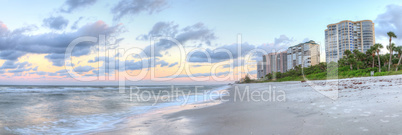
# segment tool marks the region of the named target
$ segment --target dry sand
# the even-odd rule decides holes
[[[309,83],[293,82],[263,83],[253,84],[242,84],[236,85],[229,90],[230,94],[223,98],[230,100],[222,103],[218,101],[213,103],[183,106],[160,110],[131,118],[128,122],[119,124],[116,130],[96,134],[169,134],[173,135],[184,134],[226,134],[230,135],[237,134],[255,134],[259,135],[274,134],[316,134],[320,135],[325,134],[402,134],[402,74],[397,76],[375,77],[344,79],[338,81],[334,80],[330,81],[332,86],[338,86],[338,90],[318,88],[319,91],[332,92],[339,92],[337,100],[333,100],[316,91]],[[252,94],[255,91],[268,91],[271,86],[271,92],[275,91],[277,95],[273,98],[278,98],[279,91],[285,92],[286,101],[273,101],[271,96],[271,101],[239,101],[240,97],[235,95],[236,92],[243,92],[247,86]],[[324,85],[326,81],[312,81],[315,87]],[[237,85],[240,91],[234,90]],[[264,93],[265,97],[270,94]]]

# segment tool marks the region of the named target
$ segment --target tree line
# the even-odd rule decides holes
[[[395,43],[392,43],[392,39],[398,37],[393,33],[395,32],[388,32],[387,34],[389,37],[389,43],[386,47],[389,52],[383,55],[380,54],[380,49],[384,48],[383,44],[377,43],[372,46],[364,53],[363,53],[358,50],[349,51],[351,50],[345,50],[344,55],[344,57],[339,60],[338,63],[343,66],[345,65],[349,65],[351,70],[355,69],[366,68],[370,66],[373,68],[378,66],[378,72],[395,70],[396,71],[401,68],[400,67],[402,56],[402,46],[396,46]],[[396,52],[396,54],[393,53]]]

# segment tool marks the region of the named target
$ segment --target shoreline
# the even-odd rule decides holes
[[[208,107],[216,105],[222,104],[225,102],[218,99],[207,100],[209,101],[198,102],[188,103],[184,105],[183,104],[172,106],[164,107],[153,110],[151,110],[148,112],[136,115],[131,116],[120,122],[114,125],[115,129],[108,129],[100,131],[91,132],[85,133],[88,134],[94,134],[99,135],[106,134],[104,135],[111,134],[112,134],[116,132],[121,132],[118,134],[123,134],[124,131],[125,133],[126,134],[132,134],[132,132],[125,132],[129,129],[136,128],[140,129],[134,134],[145,134],[145,130],[140,130],[146,128],[144,127],[144,123],[146,125],[150,123],[149,121],[154,121],[155,118],[163,119],[161,116],[165,114],[171,114],[186,110],[199,109]],[[222,86],[222,88],[210,91],[220,91],[218,92],[226,91],[230,89],[234,86]],[[225,97],[225,94],[221,96]]]
[[[399,122],[402,120],[402,109],[398,109],[402,103],[400,99],[402,97],[401,84],[402,75],[395,75],[391,76],[384,76],[363,78],[343,79],[340,80],[340,85],[346,89],[338,90],[339,99],[333,100],[326,97],[300,82],[276,82],[245,84],[237,84],[230,88],[230,95],[224,97],[230,101],[219,104],[197,108],[191,107],[185,108],[180,108],[174,111],[159,111],[137,119],[131,119],[126,123],[122,123],[126,128],[113,130],[96,134],[346,134],[365,134],[369,133],[378,134],[401,134],[402,130],[396,127],[402,126]],[[263,91],[272,86],[278,90],[282,90],[286,92],[286,102],[234,102],[234,89],[235,86],[239,86],[241,91],[244,87],[249,87],[250,91]],[[312,81],[316,83],[321,83],[325,81]]]

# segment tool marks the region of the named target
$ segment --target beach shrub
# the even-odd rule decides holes
[[[272,78],[272,74],[270,73],[265,76],[267,80],[273,79]]]
[[[342,72],[345,71],[350,71],[350,67],[348,66],[342,66],[337,69]]]
[[[250,83],[251,81],[251,80],[248,74],[245,76],[244,82],[246,83]]]
[[[376,76],[383,76],[387,74],[386,72],[377,72],[373,75]]]
[[[277,78],[282,78],[282,73],[281,72],[277,72],[275,73],[276,77]]]
[[[388,70],[388,67],[384,66],[382,66],[381,69],[383,72]]]

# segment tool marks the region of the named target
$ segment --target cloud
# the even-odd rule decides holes
[[[94,63],[99,62],[99,57],[95,57],[93,60],[89,60],[88,63]]]
[[[207,77],[212,76],[212,73],[198,73],[194,74],[190,74],[194,77]],[[160,77],[163,78],[185,78],[190,77],[189,75],[185,74],[180,74],[182,75],[174,76],[170,76]],[[231,73],[232,72],[226,71],[224,72],[219,72],[214,75],[217,77],[224,75],[227,75]]]
[[[0,37],[0,58],[9,60],[16,59],[24,54],[28,53],[43,54],[49,54],[45,57],[52,61],[54,66],[60,66],[64,65],[64,54],[68,45],[70,44],[70,42],[79,37],[86,36],[90,36],[97,37],[100,35],[117,35],[122,32],[120,25],[109,26],[102,21],[97,21],[97,22],[85,25],[75,31],[70,32],[58,33],[47,33],[34,35],[30,35],[20,32],[10,31],[6,31],[8,32],[7,36]],[[98,43],[86,42],[81,42],[73,49],[72,56],[78,56],[87,55],[90,51],[91,47],[95,46]],[[19,52],[15,54],[8,52]]]
[[[310,41],[310,39],[308,38],[304,38],[306,39],[303,39],[302,43],[304,43]]]
[[[277,45],[285,45],[293,42],[294,40],[290,38],[285,35],[280,35],[279,38],[275,38],[274,40],[274,44]]]
[[[211,29],[207,28],[203,23],[197,23],[191,26],[188,26],[183,29],[182,28],[182,33],[180,33],[174,38],[176,39],[180,42],[183,43],[190,40],[199,40],[207,44],[207,45],[211,45],[211,40],[215,40],[217,38]]]
[[[74,30],[78,28],[78,23],[83,19],[82,15],[80,18],[79,16],[79,19],[75,21],[71,27],[72,30]]]
[[[25,55],[25,53],[20,51],[6,50],[4,51],[0,51],[0,59],[11,60],[15,60],[24,55]]]
[[[169,65],[169,63],[163,60],[161,60],[157,62],[156,65],[159,65],[159,63],[161,67],[164,67]]]
[[[136,61],[134,60],[126,60],[125,63],[125,67],[126,65],[125,69],[128,70],[138,70],[146,68],[150,68],[160,65],[160,67],[166,67],[166,66],[170,67],[169,63],[163,60],[160,60],[156,58],[155,61],[155,63],[153,67],[151,64],[151,60],[153,59],[144,59]],[[148,65],[144,65],[143,62],[147,64]],[[120,70],[122,70],[121,68]]]
[[[48,76],[58,76],[58,74],[56,73],[48,73]]]
[[[61,69],[63,70],[59,70],[54,73],[67,73],[67,70],[65,69]]]
[[[245,64],[250,60],[244,60],[244,56],[249,55],[251,55],[251,60],[260,61],[262,61],[262,55],[264,55],[268,53],[275,52],[285,51],[287,47],[291,46],[296,41],[284,35],[280,35],[279,38],[275,38],[273,43],[267,43],[259,45],[253,45],[246,43],[242,43],[240,52],[239,54],[238,47],[240,47],[236,44],[226,45],[218,47],[214,49],[206,49],[206,52],[194,52],[189,58],[188,60],[189,62],[208,63],[206,62],[214,63],[226,61],[230,60],[230,59],[232,55],[233,61],[231,64],[228,64],[221,67],[224,68],[230,68],[231,66],[236,67],[241,66]],[[224,52],[219,52],[219,49],[220,50],[224,50]],[[206,54],[204,53],[206,53],[210,56],[208,58]],[[226,53],[226,52],[230,52],[230,55]]]
[[[36,67],[31,70],[33,71],[37,71],[38,67],[37,65]]]
[[[130,15],[136,15],[141,13],[142,12],[148,12],[148,14],[152,14],[156,12],[159,12],[163,10],[167,7],[167,3],[166,0],[122,0],[110,10],[114,16],[113,18],[115,21],[119,20],[125,16]]]
[[[125,63],[125,67],[126,65],[125,69],[128,70],[138,70],[144,68],[145,68],[146,65],[143,65],[142,61],[127,60]],[[151,65],[146,66],[148,67]]]
[[[176,62],[171,64],[167,67],[172,67],[179,64],[177,63],[179,62]]]
[[[19,28],[16,29],[11,32],[10,30],[8,33],[9,34],[5,36],[8,36],[12,35],[25,34],[26,32],[30,32],[32,31],[37,30],[38,27],[35,25],[30,25],[26,26]]]
[[[31,75],[35,74],[40,76],[45,77],[45,75],[50,76],[56,77],[54,76],[61,77],[70,77],[70,76],[65,69],[60,70],[55,72],[52,72],[38,71],[34,69],[38,67],[36,67],[32,69],[31,72],[27,73]],[[17,72],[15,73],[19,73],[21,72]]]
[[[178,26],[180,25],[175,24],[172,22],[157,22],[150,31],[146,34],[141,35],[136,38],[138,40],[148,40],[153,36],[157,37],[160,36],[175,37],[175,36],[178,32]]]
[[[8,60],[7,62],[6,60],[0,68],[1,69],[13,69],[17,68],[17,65],[13,63],[15,63],[15,61],[12,61]]]
[[[74,70],[74,71],[79,73],[88,72],[94,69],[94,67],[90,66],[77,66],[79,67],[75,67]]]
[[[120,61],[116,60],[116,58],[114,57],[119,57],[117,54],[116,56],[112,57],[106,57],[102,56],[100,57],[96,56],[93,60],[89,60],[88,63],[94,63],[102,61],[103,62],[100,68],[98,69],[101,70],[103,72],[108,73],[115,70],[123,71],[126,70],[140,70],[145,68],[149,68],[153,67],[151,64],[151,60],[153,60],[155,61],[155,65],[153,66],[161,65],[161,67],[164,67],[169,65],[169,63],[163,60],[159,60],[159,58],[143,58],[139,60],[124,60],[120,59]],[[125,67],[125,69],[122,68],[124,67],[119,67],[120,62],[121,63],[124,63]],[[110,67],[111,62],[115,62],[114,65],[114,67]]]
[[[392,31],[398,36],[402,36],[402,6],[396,5],[388,5],[385,12],[377,16],[377,18],[373,21],[378,25],[375,27],[376,31],[376,33],[375,31],[377,37],[388,37],[387,34],[387,32]],[[399,37],[396,40],[402,41]]]
[[[41,76],[47,75],[50,76],[58,76],[58,74],[57,73],[47,72],[41,71],[38,71],[34,72],[29,72],[29,74],[35,74]]]
[[[89,6],[94,4],[98,1],[96,0],[67,0],[64,4],[62,8],[60,10],[61,12],[70,13],[75,10],[81,8]]]
[[[252,50],[256,48],[254,45],[251,45],[247,43],[243,43],[242,45],[241,43],[241,49],[239,54],[238,49],[238,45],[236,44],[226,45],[212,49],[206,49],[206,52],[196,52],[192,54],[188,60],[190,62],[209,62],[209,59],[211,63],[221,62],[223,61],[230,60],[231,56],[234,59],[236,59],[243,56],[247,54]],[[219,52],[219,50],[224,50],[224,52]],[[229,52],[231,54],[229,54],[225,52]],[[210,56],[209,58],[207,55],[207,54]]]
[[[49,27],[49,28],[57,30],[61,30],[65,28],[68,24],[69,21],[63,17],[62,16],[52,17],[54,16],[46,18],[43,21],[43,26]]]
[[[142,40],[148,40],[153,36],[158,36],[171,38],[178,41],[180,44],[184,45],[189,42],[191,41],[192,44],[198,45],[198,46],[206,44],[206,45],[210,45],[212,40],[218,39],[217,38],[212,30],[208,28],[202,23],[197,23],[193,25],[185,27],[179,30],[179,26],[171,22],[157,22],[153,27],[151,31],[146,34],[137,37],[137,39]],[[169,49],[177,45],[171,41],[165,39],[161,39],[159,42],[155,43],[154,47],[155,49],[155,54],[153,54],[157,57],[161,57],[162,56],[161,52]],[[152,56],[151,55],[151,45],[144,48],[144,52],[149,56],[154,57]]]
[[[59,67],[64,65],[65,63],[64,59],[65,55],[63,54],[49,54],[44,57],[46,58],[50,61],[51,61],[53,66],[59,66]],[[73,62],[72,65],[73,66],[74,66]]]
[[[203,65],[195,65],[191,66],[195,68],[196,67],[201,67]]]
[[[168,66],[169,67],[176,65],[177,65],[178,62],[174,63],[171,64],[163,60],[161,60],[158,58],[144,58],[136,60],[122,60],[121,58],[119,62],[115,57],[120,57],[117,55],[113,57],[106,57],[102,56],[100,57],[96,56],[93,60],[89,60],[88,63],[93,63],[101,61],[103,62],[99,69],[101,71],[105,73],[109,73],[114,71],[116,70],[120,71],[129,70],[138,70],[150,68],[158,66],[164,67]],[[125,67],[123,70],[123,67],[119,67],[120,62],[123,63],[124,63]],[[110,67],[111,62],[115,62],[114,65],[114,67]],[[153,67],[151,64],[151,60],[152,60],[155,62]]]
[[[71,77],[66,70],[67,69],[62,69],[60,70],[59,70],[53,73],[52,72],[48,72],[48,75],[51,76],[60,76]]]
[[[255,48],[258,49],[263,50],[267,52],[267,53],[276,52],[280,52],[285,51],[288,47],[298,44],[295,42],[297,41],[292,38],[290,38],[285,35],[280,35],[280,37],[279,38],[275,38],[275,42],[273,43],[265,43],[261,45],[259,45]],[[253,60],[261,61],[262,59],[262,55],[266,55],[261,53],[256,53],[253,55],[258,56]],[[308,39],[306,37],[303,41],[303,42]]]
[[[9,70],[7,71],[10,73],[19,73],[27,71],[30,71],[32,69],[30,68],[26,69],[22,68],[17,68],[19,69]]]
[[[27,62],[21,62],[23,63],[17,62],[16,64],[16,62],[11,60],[7,60],[7,62],[6,60],[0,68],[1,69],[20,69],[33,65]]]
[[[6,72],[10,73],[14,73],[14,76],[18,76],[22,75],[21,73],[23,72],[32,70],[32,68],[27,68],[33,65],[27,62],[18,62],[10,60],[8,60],[4,62],[4,63],[0,68],[1,69],[10,69]]]
[[[3,36],[5,36],[8,32],[8,28],[1,20],[0,23],[0,37]]]

